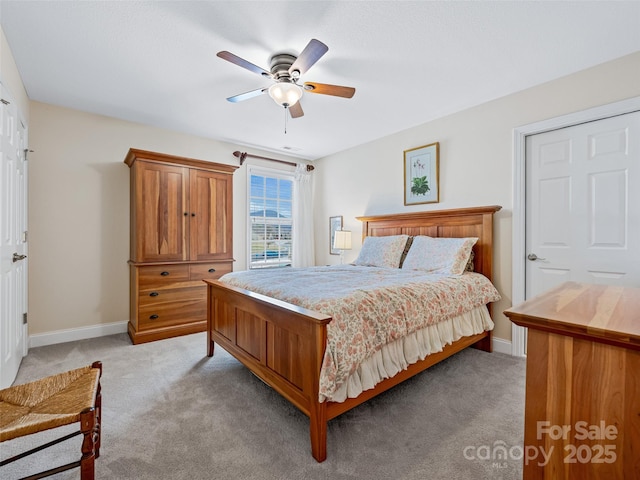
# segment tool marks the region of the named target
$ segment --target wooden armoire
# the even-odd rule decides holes
[[[135,344],[203,331],[206,329],[207,307],[205,279],[215,279],[232,270],[233,260],[232,237],[232,195],[233,173],[238,167],[135,149],[130,149],[124,161],[130,168],[131,207],[130,222],[130,319],[127,332]]]

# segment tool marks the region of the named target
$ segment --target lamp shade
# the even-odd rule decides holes
[[[279,105],[287,108],[296,104],[300,99],[302,97],[303,91],[301,87],[294,83],[284,82],[279,82],[270,86],[268,92],[270,97]]]
[[[333,248],[341,250],[350,250],[352,247],[351,238],[351,231],[344,230],[340,230],[335,232]]]

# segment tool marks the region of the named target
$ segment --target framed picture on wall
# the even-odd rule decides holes
[[[439,142],[407,150],[404,151],[404,204],[409,205],[431,203],[435,203],[439,202]]]
[[[340,249],[333,249],[335,234],[335,232],[341,230],[343,226],[343,216],[332,216],[329,221],[330,227],[329,232],[330,236],[330,240],[329,247],[331,255],[340,255]]]

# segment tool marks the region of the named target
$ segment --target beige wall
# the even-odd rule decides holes
[[[29,335],[125,321],[129,319],[129,283],[127,262],[129,253],[129,168],[122,162],[130,147],[222,163],[238,165],[238,160],[231,154],[238,146],[37,102],[31,102],[31,147],[29,178]],[[234,251],[237,269],[245,269],[245,214],[246,168],[240,168],[234,175]],[[250,151],[259,155],[268,155],[260,151]]]
[[[516,127],[640,95],[640,52],[605,64],[427,123],[317,161],[315,178],[316,206],[315,227],[317,264],[339,263],[339,257],[330,256],[328,250],[328,216],[344,215],[345,228],[354,231],[354,249],[344,257],[350,262],[359,252],[361,227],[355,216],[496,204],[504,208],[496,214],[494,260],[494,282],[504,298],[495,307],[496,337],[511,340],[510,321],[500,313],[511,305],[511,246],[513,131]],[[440,142],[440,203],[405,207],[403,203],[403,151],[434,142]]]

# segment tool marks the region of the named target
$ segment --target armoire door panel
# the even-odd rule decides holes
[[[190,205],[191,211],[190,222],[190,261],[207,261],[228,258],[232,258],[232,226],[230,222],[231,216],[231,192],[229,176],[200,170],[192,170],[190,180]]]
[[[187,200],[186,196],[187,192],[188,169],[181,167],[177,167],[144,162],[139,162],[135,165],[138,170],[137,183],[136,216],[138,220],[138,228],[135,233],[140,237],[137,242],[137,254],[135,260],[139,262],[170,261],[182,261],[187,260],[187,230],[188,226],[185,214],[188,210]]]

